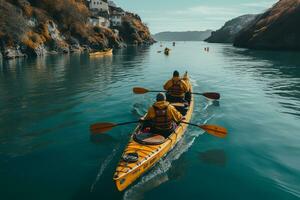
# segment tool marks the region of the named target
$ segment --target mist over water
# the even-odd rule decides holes
[[[185,198],[196,199],[300,199],[300,193],[300,131],[300,54],[296,52],[276,52],[256,51],[234,48],[229,45],[194,42],[177,42],[175,48],[169,43],[163,43],[172,49],[169,56],[156,52],[163,49],[158,44],[148,47],[133,47],[116,51],[113,57],[99,58],[90,58],[85,54],[58,55],[35,59],[4,61],[0,64],[0,175],[1,199],[148,199],[181,199]],[[198,92],[221,92],[220,102],[212,102],[200,96],[195,97],[195,109],[192,121],[196,123],[218,124],[228,128],[229,134],[226,139],[215,138],[196,128],[190,127],[181,142],[150,171],[123,193],[117,192],[112,179],[115,168],[127,143],[134,125],[116,128],[104,135],[91,137],[89,133],[89,124],[102,121],[121,122],[135,120],[144,114],[155,98],[155,94],[137,95],[132,94],[132,87],[138,86],[159,90],[175,69],[183,73],[187,70],[192,78],[194,90]],[[211,47],[209,52],[203,51],[206,46]]]

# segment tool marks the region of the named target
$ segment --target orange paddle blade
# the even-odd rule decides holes
[[[105,122],[106,123],[97,123],[90,126],[90,129],[91,133],[96,134],[98,134],[106,132],[110,130],[116,126],[117,124]]]
[[[144,94],[150,91],[144,88],[139,87],[135,87],[134,89],[133,87],[133,92],[136,94]]]
[[[208,93],[203,93],[202,95],[210,99],[212,99],[216,100],[220,99],[220,94],[218,93],[210,92],[206,92]]]
[[[206,131],[208,133],[217,137],[224,138],[227,136],[227,130],[226,128],[214,125],[200,125],[199,127]]]

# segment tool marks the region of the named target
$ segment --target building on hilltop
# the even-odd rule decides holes
[[[114,1],[109,0],[108,3],[109,7],[117,7],[117,6],[114,2]]]
[[[104,12],[108,12],[109,14],[109,8],[107,0],[87,0],[89,3],[89,8],[90,10],[94,10]]]
[[[94,17],[90,17],[89,20],[88,19],[90,25],[95,26],[103,27],[108,28],[110,27],[110,21],[106,18],[99,16],[95,17],[94,15]]]
[[[111,26],[113,27],[117,27],[122,25],[123,18],[126,14],[124,10],[122,8],[118,7],[110,7],[110,16]]]
[[[123,15],[117,13],[115,14],[111,14],[110,18],[111,24],[111,26],[117,27],[115,26],[121,26],[122,24],[122,19]]]

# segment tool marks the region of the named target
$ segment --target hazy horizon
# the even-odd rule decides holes
[[[191,31],[195,31],[216,30],[223,26],[226,21],[239,16],[247,14],[258,14],[265,11],[279,0],[230,0],[226,1],[220,0],[212,0],[208,2],[201,0],[178,1],[174,0],[167,0],[161,1],[155,0],[149,1],[131,0],[130,3],[126,0],[114,0],[115,3],[126,10],[136,13],[141,16],[142,20],[148,25],[152,34],[168,31],[174,32]]]

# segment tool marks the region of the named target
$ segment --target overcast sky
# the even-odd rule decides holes
[[[215,30],[221,27],[228,20],[241,15],[248,14],[256,14],[265,11],[279,0],[179,0],[114,0],[115,3],[126,10],[137,13],[141,16],[142,20],[148,24],[152,33],[155,33],[163,31],[176,31],[199,30],[211,29]]]

